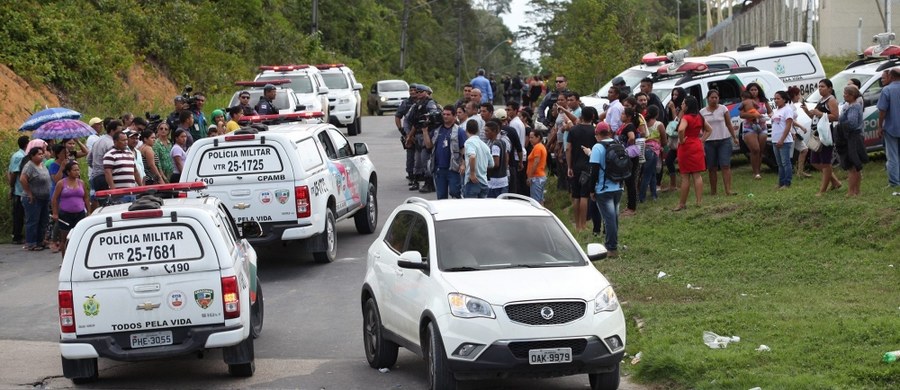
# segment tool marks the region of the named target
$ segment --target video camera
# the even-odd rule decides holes
[[[413,123],[416,128],[425,128],[432,129],[436,128],[442,124],[443,120],[442,113],[439,111],[433,111],[431,112],[426,112],[423,114],[419,115]]]
[[[197,110],[197,97],[191,95],[193,89],[191,85],[186,85],[182,91],[181,95],[184,100],[188,103],[191,110]]]

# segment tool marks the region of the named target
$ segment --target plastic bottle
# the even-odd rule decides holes
[[[887,352],[883,355],[882,361],[886,363],[892,363],[897,361],[900,360],[900,350],[895,351]]]

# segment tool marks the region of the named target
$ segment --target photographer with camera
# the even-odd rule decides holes
[[[566,75],[558,75],[555,79],[555,90],[546,94],[539,107],[537,113],[538,117],[538,121],[546,125],[548,128],[552,126],[555,121],[555,116],[550,109],[556,105],[559,98],[563,93],[568,92]]]
[[[422,193],[429,193],[435,191],[434,183],[427,165],[431,159],[431,150],[425,147],[424,138],[424,132],[432,133],[442,122],[441,108],[431,97],[432,92],[431,88],[425,85],[417,85],[419,99],[410,110],[408,116],[411,130],[407,135],[407,145],[411,145],[414,150],[414,173],[413,182],[409,188],[410,192],[417,190]],[[420,188],[419,181],[424,181],[424,186]]]
[[[187,101],[184,96],[179,95],[174,98],[173,106],[174,110],[167,116],[166,121],[170,129],[175,129],[178,125],[179,122],[178,117],[180,111],[188,109]]]

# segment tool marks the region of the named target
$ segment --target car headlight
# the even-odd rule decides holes
[[[386,102],[387,100],[388,99],[384,96],[381,96],[380,99],[381,102]]]
[[[481,299],[458,293],[452,293],[448,295],[448,299],[451,312],[454,316],[464,318],[475,318],[480,317],[491,318],[495,318],[494,313],[489,303]]]
[[[597,295],[594,300],[594,314],[604,311],[614,311],[619,308],[619,302],[615,293],[611,285],[600,291]]]
[[[338,104],[348,104],[350,103],[350,99],[348,98],[342,98],[338,100]]]

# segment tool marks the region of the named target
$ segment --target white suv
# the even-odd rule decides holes
[[[366,275],[361,294],[365,353],[371,368],[387,368],[395,364],[400,345],[427,359],[430,389],[453,389],[457,380],[519,376],[547,377],[588,373],[591,389],[616,389],[619,382],[619,365],[624,353],[626,329],[622,311],[611,284],[590,262],[605,257],[606,251],[601,244],[589,244],[587,256],[563,224],[554,214],[529,198],[514,194],[503,194],[497,199],[474,199],[430,201],[419,198],[409,198],[393,212],[379,236],[368,250]]]
[[[58,279],[60,346],[64,376],[80,384],[98,379],[98,357],[122,361],[138,361],[178,356],[214,348],[221,348],[230,373],[235,376],[252,376],[255,370],[253,340],[261,333],[263,321],[263,295],[256,271],[257,256],[250,244],[239,235],[237,227],[223,203],[214,197],[162,199],[164,193],[173,196],[183,190],[198,190],[206,187],[201,183],[176,183],[97,192],[98,198],[141,195],[135,202],[102,207],[76,225],[70,235],[72,240],[63,260]],[[258,234],[260,230],[258,223],[249,222],[242,225],[244,235]]]
[[[352,136],[361,133],[361,103],[360,90],[364,87],[355,78],[353,71],[343,64],[320,64],[315,66],[320,72],[328,89],[329,115],[328,121],[336,126],[347,128],[347,133]]]
[[[273,80],[279,80],[288,79],[291,83],[285,84],[285,88],[292,89],[298,99],[301,106],[304,106],[306,111],[321,112],[325,114],[326,119],[329,115],[329,107],[327,95],[329,91],[318,69],[306,64],[301,65],[265,65],[259,67],[260,73],[255,77],[254,81],[263,82]]]

